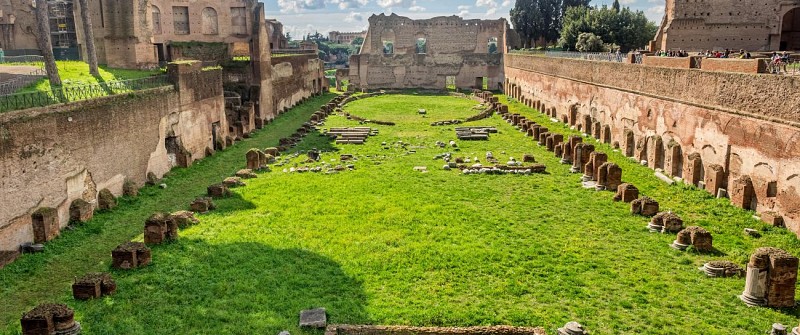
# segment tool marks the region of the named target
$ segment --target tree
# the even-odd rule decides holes
[[[604,45],[602,39],[592,33],[587,33],[585,32],[578,35],[577,40],[575,47],[576,50],[582,52],[597,52],[604,51]]]
[[[620,11],[620,5],[619,0],[614,0],[613,5],[612,3],[612,8],[615,12],[619,13]]]
[[[90,74],[96,77],[100,77],[98,66],[97,53],[96,53],[94,37],[90,12],[89,11],[88,0],[78,0],[79,8],[80,6],[81,19],[83,23],[84,34],[87,51],[87,58],[90,70]]]
[[[589,0],[516,0],[515,5],[510,14],[512,24],[522,40],[523,47],[533,47],[534,41],[542,39],[546,42],[556,41],[560,35],[561,28],[564,14],[568,8],[577,7],[584,7],[588,6]]]
[[[566,13],[559,40],[559,45],[566,49],[574,50],[580,33],[592,33],[607,43],[619,46],[621,52],[625,52],[645,46],[648,42],[655,35],[657,28],[654,23],[648,20],[642,11],[632,11],[628,8],[623,8],[619,11],[604,6],[599,8],[579,7],[570,8]]]
[[[51,87],[57,87],[62,85],[61,79],[59,75],[55,60],[52,43],[49,21],[49,12],[47,0],[35,0],[35,13],[37,21],[37,44],[44,57],[45,69],[46,70]]]
[[[357,46],[361,46],[363,44],[364,40],[364,38],[362,37],[355,37],[351,44]]]
[[[285,35],[287,41],[291,41],[292,40],[290,32],[286,32]]]

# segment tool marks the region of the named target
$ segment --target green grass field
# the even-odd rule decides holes
[[[500,131],[485,142],[461,142],[455,156],[483,158],[488,150],[502,161],[528,153],[548,167],[547,175],[466,175],[441,169],[443,162],[432,157],[454,149],[439,149],[433,143],[455,139],[453,127],[430,127],[429,122],[477,115],[476,101],[448,96],[428,96],[411,94],[367,98],[349,104],[344,111],[369,119],[396,122],[397,126],[371,126],[381,131],[364,145],[336,145],[313,133],[293,151],[322,148],[324,162],[337,166],[339,154],[355,154],[355,170],[337,174],[283,173],[283,169],[302,165],[303,155],[247,181],[232,197],[217,201],[220,209],[200,216],[201,224],[182,230],[179,242],[153,247],[153,265],[133,271],[111,271],[119,284],[117,294],[92,302],[73,301],[69,288],[72,278],[90,271],[109,271],[111,248],[131,238],[140,240],[144,220],[152,211],[185,209],[190,200],[245,165],[244,154],[248,148],[272,146],[289,134],[324,102],[314,98],[229,150],[170,174],[166,191],[148,186],[137,199],[124,199],[122,205],[48,244],[46,253],[26,256],[0,271],[0,321],[6,333],[17,333],[20,314],[42,301],[64,302],[73,307],[87,334],[275,334],[284,329],[296,334],[322,332],[297,329],[299,310],[316,307],[327,307],[330,323],[438,326],[497,325],[544,326],[550,335],[567,321],[577,320],[594,334],[762,334],[774,322],[797,325],[798,311],[747,307],[737,297],[743,290],[744,278],[710,279],[697,269],[708,260],[725,259],[744,264],[756,246],[776,246],[800,256],[800,244],[794,234],[761,223],[724,200],[687,186],[667,186],[654,177],[652,171],[633,162],[602,144],[594,144],[623,168],[623,179],[683,217],[687,225],[700,225],[712,232],[717,253],[678,252],[669,247],[675,235],[649,233],[645,227],[649,219],[630,215],[628,204],[612,202],[612,193],[584,189],[565,164],[496,116],[470,124],[497,126]],[[570,130],[513,101],[509,108],[565,133]],[[325,127],[359,125],[340,116],[331,116]],[[758,228],[763,236],[756,240],[741,233],[744,227]],[[414,166],[428,166],[429,173],[413,172]],[[427,118],[416,113],[419,108],[427,109]],[[405,149],[396,144],[399,140],[411,145]]]
[[[80,61],[58,61],[57,65],[64,87],[87,85],[120,80],[126,80],[144,78],[161,73],[157,70],[135,70],[108,68],[104,66],[100,66],[99,70],[100,74],[100,78],[92,76],[89,72],[89,67],[87,63]],[[45,77],[19,91],[21,93],[39,91],[50,91],[51,87],[49,81]]]

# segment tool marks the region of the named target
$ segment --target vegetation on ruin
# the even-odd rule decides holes
[[[7,324],[0,332],[16,333],[20,315],[41,301],[64,302],[74,309],[87,334],[258,333],[322,334],[296,328],[300,309],[327,307],[330,323],[447,326],[507,324],[545,327],[550,335],[567,321],[578,320],[595,334],[762,334],[772,323],[797,324],[797,311],[747,307],[737,297],[744,288],[744,278],[709,279],[697,268],[709,260],[731,260],[742,265],[757,246],[776,246],[800,256],[800,242],[789,231],[765,225],[746,212],[691,186],[668,186],[653,176],[653,171],[630,161],[604,144],[593,143],[624,169],[623,180],[634,183],[643,194],[659,200],[662,209],[675,211],[690,225],[700,225],[713,233],[716,253],[679,252],[669,247],[675,235],[648,233],[646,218],[630,215],[628,204],[612,202],[612,193],[584,189],[566,164],[497,117],[464,124],[496,126],[500,132],[481,142],[458,141],[459,148],[437,148],[434,142],[455,139],[453,126],[430,127],[433,121],[465,118],[481,111],[474,100],[444,95],[426,95],[411,93],[362,99],[346,106],[345,111],[368,118],[394,122],[396,126],[368,125],[380,131],[363,145],[337,145],[313,132],[292,153],[313,148],[323,149],[322,161],[337,166],[340,153],[356,155],[355,170],[337,174],[285,173],[281,170],[303,164],[304,154],[249,181],[229,198],[216,201],[218,210],[198,216],[202,223],[180,231],[179,242],[153,247],[153,264],[134,271],[112,271],[119,288],[115,295],[83,303],[70,298],[69,283],[88,272],[109,271],[110,252],[115,246],[132,238],[140,241],[143,222],[151,212],[183,210],[193,198],[245,165],[244,153],[250,148],[274,146],[281,137],[290,135],[325,99],[317,97],[285,114],[244,142],[186,169],[176,169],[164,180],[168,188],[145,187],[138,198],[122,199],[120,208],[96,215],[94,219],[48,244],[45,254],[27,255],[0,271],[0,324]],[[482,160],[488,150],[503,162],[530,153],[547,166],[547,175],[465,175],[440,169],[444,162],[432,158],[445,152]],[[576,133],[513,101],[509,108],[567,135]],[[325,127],[360,125],[341,116],[330,116]],[[760,230],[762,237],[756,240],[741,233],[746,226]],[[428,166],[428,173],[413,171],[414,166]],[[426,117],[416,113],[421,107],[427,110]]]
[[[120,80],[138,79],[160,74],[160,70],[138,70],[110,68],[103,66],[100,67],[100,77],[94,77],[89,72],[89,64],[79,61],[58,61],[57,64],[59,73],[61,77],[63,86],[68,87],[95,84]],[[51,87],[47,78],[44,78],[22,89],[19,93],[42,91],[42,92],[51,91]]]

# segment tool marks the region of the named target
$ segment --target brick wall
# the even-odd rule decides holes
[[[324,77],[324,64],[316,54],[306,55],[296,55],[277,57],[271,58],[272,66],[272,75],[273,99],[276,113],[281,113],[296,105],[307,98],[320,94],[328,89],[328,81]]]
[[[746,73],[753,74],[766,72],[766,59],[727,59],[707,58],[702,60],[702,70],[709,71],[727,72]]]

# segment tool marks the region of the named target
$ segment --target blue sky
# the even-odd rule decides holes
[[[392,13],[417,19],[444,16],[457,15],[470,19],[494,19],[502,17],[508,19],[510,10],[513,6],[515,0],[261,0],[266,4],[267,17],[277,19],[283,23],[286,31],[297,37],[317,31],[324,34],[331,30],[346,31],[360,31],[366,29],[368,17],[373,14]],[[658,24],[663,16],[665,0],[620,0],[621,5],[644,11],[648,18]],[[610,5],[613,0],[592,0],[591,5]]]

